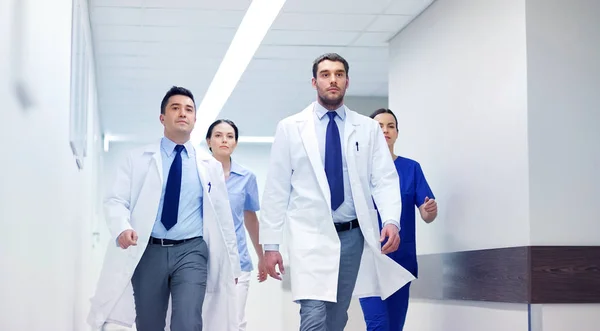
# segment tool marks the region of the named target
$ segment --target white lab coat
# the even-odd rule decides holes
[[[271,152],[271,159],[261,208],[260,227],[260,239],[262,244],[281,244],[284,222],[288,225],[288,250],[293,300],[309,299],[336,302],[340,249],[340,241],[332,221],[332,214],[330,206],[330,192],[319,150],[314,121],[314,103],[301,112],[284,119],[278,124]],[[399,221],[401,210],[401,199],[398,176],[381,130],[377,122],[346,108],[343,145],[356,213],[365,241],[357,282],[353,296],[358,297],[379,296],[385,299],[414,278],[412,274],[381,252],[380,235],[377,218],[372,199],[376,202],[383,221],[391,219]]]
[[[88,323],[98,330],[106,322],[131,327],[134,323],[136,318],[131,277],[147,246],[156,217],[162,190],[163,176],[162,156],[160,150],[160,142],[132,151],[118,170],[114,185],[105,202],[105,210],[107,222],[112,238],[108,246],[96,293],[92,299]],[[196,149],[196,158],[198,171],[203,187],[203,237],[207,244],[209,253],[207,287],[203,310],[204,329],[212,331],[232,331],[237,329],[237,321],[235,280],[241,273],[236,236],[221,164],[208,153]],[[138,234],[137,246],[132,246],[124,250],[114,244],[115,239],[122,231],[133,228]]]

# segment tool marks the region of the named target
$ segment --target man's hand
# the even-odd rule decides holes
[[[395,251],[398,249],[400,242],[399,230],[397,226],[393,224],[388,224],[383,227],[381,233],[380,242],[383,242],[388,237],[387,243],[382,247],[382,253],[387,254]]]
[[[123,249],[126,249],[131,246],[136,246],[138,237],[136,232],[133,230],[125,230],[120,234],[118,238],[118,242],[119,246]]]
[[[283,265],[283,261],[280,252],[276,251],[265,251],[264,256],[266,271],[271,277],[276,279],[281,280],[280,273],[276,271],[276,265],[278,265],[278,268],[281,274],[285,274],[284,266]]]
[[[267,279],[268,273],[267,269],[265,264],[264,257],[260,257],[258,263],[258,273],[257,278],[259,282],[263,282]]]

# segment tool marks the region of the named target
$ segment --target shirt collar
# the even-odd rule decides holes
[[[314,110],[319,120],[320,120],[326,115],[329,110],[323,107],[320,103],[316,102],[315,101],[315,105]],[[340,107],[335,110],[335,111],[342,121],[344,121],[346,116],[345,107],[346,106],[342,105]]]
[[[164,136],[161,140],[161,147],[164,151],[169,157],[172,156],[175,151],[175,148],[177,144],[168,138]],[[195,156],[195,150],[192,145],[191,141],[188,140],[187,142],[183,144],[184,146],[184,151],[182,151],[182,155],[186,155],[188,158],[194,156]]]
[[[234,173],[238,175],[243,176],[243,168],[231,159],[230,160],[230,173]]]

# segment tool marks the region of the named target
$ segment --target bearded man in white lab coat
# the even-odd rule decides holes
[[[107,323],[131,327],[135,321],[137,331],[163,331],[170,296],[172,306],[171,329],[178,331],[200,331],[204,328],[211,331],[234,331],[237,322],[235,282],[240,273],[240,266],[236,236],[221,164],[209,154],[195,148],[189,140],[196,121],[196,108],[192,93],[185,88],[173,87],[167,92],[161,104],[160,120],[164,127],[164,137],[157,143],[132,151],[118,169],[112,188],[105,201],[105,213],[109,229],[115,241],[109,243],[103,268],[87,321],[97,330]]]
[[[288,242],[293,300],[300,304],[300,331],[343,331],[348,319],[347,311],[353,294],[358,297],[371,296],[388,297],[414,278],[409,272],[385,255],[396,250],[400,244],[399,229],[401,202],[397,173],[390,157],[388,148],[378,123],[349,109],[344,104],[344,96],[349,84],[349,64],[340,54],[323,54],[314,61],[312,85],[317,90],[317,100],[302,111],[279,122],[272,147],[269,170],[263,197],[260,221],[260,240],[265,250],[265,262],[270,276],[277,279],[285,272],[282,257],[278,250],[282,240],[284,224],[288,225]],[[380,234],[374,200],[384,223]],[[387,243],[380,245],[387,237]]]

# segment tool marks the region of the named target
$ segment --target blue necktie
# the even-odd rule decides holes
[[[325,156],[325,172],[329,185],[331,197],[331,207],[334,211],[341,205],[344,200],[343,165],[342,167],[342,153],[339,130],[335,120],[336,112],[330,111],[326,114],[329,116],[329,121],[326,133]]]
[[[169,171],[165,191],[161,220],[168,232],[177,222],[181,187],[182,169],[182,162],[181,153],[184,148],[182,144],[175,147],[176,154]]]

